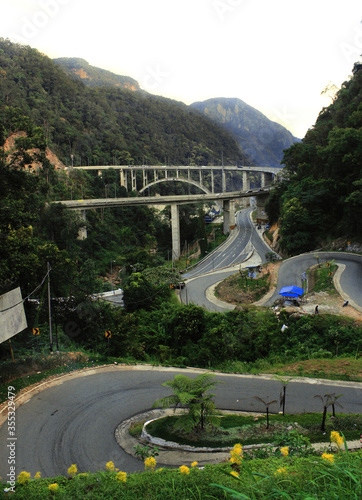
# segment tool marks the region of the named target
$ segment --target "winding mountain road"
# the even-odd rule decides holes
[[[209,255],[199,264],[183,275],[187,278],[186,287],[179,293],[182,303],[193,303],[201,306],[210,311],[221,312],[235,308],[234,306],[217,300],[213,295],[212,287],[229,276],[236,273],[239,269],[254,265],[265,263],[265,254],[272,251],[264,242],[260,234],[250,220],[250,213],[254,209],[250,208],[238,212],[236,219],[236,228],[225,243]],[[263,305],[270,306],[280,297],[279,292],[282,287],[291,285],[302,286],[302,275],[311,267],[321,262],[333,260],[339,268],[334,281],[339,294],[357,310],[362,312],[362,255],[344,252],[310,252],[293,257],[282,262],[278,274],[278,281],[274,293],[264,301]]]
[[[92,472],[103,469],[108,461],[112,460],[119,469],[128,472],[143,470],[144,465],[123,450],[116,442],[115,430],[120,422],[150,409],[155,400],[170,393],[169,389],[160,385],[165,381],[172,379],[176,373],[184,373],[193,376],[203,371],[194,369],[157,368],[149,366],[124,366],[118,365],[86,370],[64,376],[55,381],[47,382],[36,390],[23,396],[16,411],[16,438],[9,438],[5,407],[1,413],[0,442],[0,475],[5,481],[9,470],[9,444],[15,443],[16,475],[25,470],[33,475],[39,470],[44,478],[66,474],[71,464],[77,464],[79,472]],[[253,411],[260,412],[264,408],[253,396],[258,396],[266,400],[278,399],[281,384],[267,376],[235,375],[216,373],[215,379],[223,383],[216,386],[215,395],[216,406],[221,409]],[[362,384],[302,379],[290,382],[287,389],[286,412],[322,411],[321,402],[313,396],[335,392],[344,394],[340,399],[344,412],[362,412]]]

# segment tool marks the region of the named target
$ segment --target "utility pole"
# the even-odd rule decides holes
[[[48,300],[49,320],[49,325],[50,345],[50,352],[53,353],[53,346],[52,331],[51,312],[51,302],[50,283],[50,270],[51,270],[49,262],[47,263],[48,277]]]

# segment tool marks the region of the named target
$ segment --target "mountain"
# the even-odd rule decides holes
[[[299,141],[286,128],[279,124],[270,120],[259,111],[237,98],[214,98],[201,102],[196,102],[190,105],[221,126],[227,131],[232,134],[242,149],[253,161],[257,166],[264,166],[281,167],[280,163],[283,157],[283,150],[289,147],[294,143]]]
[[[90,87],[99,86],[104,86],[125,88],[134,91],[140,91],[140,86],[136,80],[127,76],[118,75],[106,70],[90,65],[86,60],[79,58],[56,58],[58,59],[53,59],[54,63],[61,67],[65,73],[73,77],[73,78],[81,80],[85,85]]]
[[[146,164],[202,165],[221,164],[222,155],[226,164],[243,163],[245,156],[233,137],[219,126],[186,104],[165,98],[114,86],[100,86],[88,87],[80,80],[66,74],[63,69],[47,56],[28,46],[23,46],[0,38],[0,145],[13,133],[19,131],[29,132],[30,123],[44,130],[47,144],[64,165],[69,165],[71,157],[75,166],[83,165]]]

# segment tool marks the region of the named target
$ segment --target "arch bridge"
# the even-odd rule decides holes
[[[281,169],[272,167],[228,166],[181,166],[177,167],[153,166],[90,166],[74,167],[74,169],[97,171],[98,175],[102,175],[102,171],[112,169],[120,171],[120,183],[126,190],[137,191],[142,194],[149,188],[160,183],[177,181],[187,183],[197,187],[204,193],[193,195],[151,196],[119,198],[109,198],[93,200],[75,200],[61,201],[70,209],[82,211],[84,219],[86,219],[86,209],[132,205],[171,205],[172,249],[172,256],[173,260],[179,259],[181,252],[179,218],[179,205],[204,201],[213,201],[223,205],[223,222],[224,234],[228,233],[235,223],[235,200],[239,198],[249,198],[255,195],[257,202],[257,218],[262,219],[265,203],[269,193],[269,186],[273,178]],[[242,190],[228,190],[229,186],[233,187],[232,177],[236,172],[242,176]],[[260,173],[260,187],[252,189],[250,188],[251,174]],[[78,236],[82,239],[87,237],[86,229]],[[216,191],[217,187],[222,190]]]

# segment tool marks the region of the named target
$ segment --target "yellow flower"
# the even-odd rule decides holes
[[[322,455],[322,459],[326,461],[328,461],[332,463],[334,463],[334,456],[333,454],[323,453]]]
[[[59,489],[59,485],[57,483],[53,483],[48,486],[48,490],[49,489],[51,493],[57,493],[57,492]]]
[[[149,470],[153,471],[156,466],[156,461],[154,457],[147,457],[144,462],[146,471],[147,470]]]
[[[190,474],[190,469],[186,466],[181,466],[179,467],[181,474],[185,474],[186,475]]]
[[[341,448],[344,443],[344,441],[343,436],[342,436],[336,431],[332,431],[331,434],[330,438],[331,442],[333,442],[339,447],[337,448]]]
[[[114,463],[112,461],[108,461],[110,462],[107,462],[105,467],[106,469],[106,470],[110,471],[114,471],[115,467]]]
[[[22,471],[17,477],[17,479],[18,483],[24,485],[28,483],[30,479],[31,476],[30,473],[26,472],[27,471]]]
[[[199,464],[197,463],[199,462],[195,461],[191,463],[191,467],[193,468],[197,466]]]
[[[116,480],[122,482],[126,482],[127,478],[127,473],[125,472],[119,471],[121,472],[118,472],[116,476]]]
[[[235,444],[232,450],[234,453],[238,454],[242,454],[242,445],[240,443],[236,443],[238,444]]]
[[[285,457],[289,455],[289,447],[285,446],[287,447],[284,447],[280,448],[280,450],[283,456]]]
[[[243,458],[243,456],[242,445],[239,443],[235,445],[234,446],[230,452],[231,456],[230,461],[231,463],[240,464]]]
[[[77,472],[77,468],[76,464],[72,464],[68,469],[68,473],[71,477],[75,476]]]
[[[287,471],[285,467],[284,467],[277,469],[277,471],[275,473],[275,475],[285,475]]]
[[[239,473],[235,471],[232,471],[230,474],[235,477],[238,478],[239,477]]]
[[[40,479],[41,477],[41,473],[39,472],[37,472],[34,477],[34,479]]]

